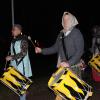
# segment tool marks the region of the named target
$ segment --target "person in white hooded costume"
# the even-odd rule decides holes
[[[70,67],[80,78],[81,76],[81,72],[80,67],[76,66],[79,64],[82,54],[83,56],[84,48],[84,42],[83,37],[80,31],[75,27],[78,23],[78,22],[75,16],[68,12],[64,12],[63,16],[62,17],[62,24],[63,28],[60,32],[60,33],[57,38],[56,42],[53,46],[48,48],[44,48],[36,47],[35,50],[36,53],[40,53],[44,55],[49,55],[57,53],[58,55],[58,60],[57,67],[59,68],[61,66],[66,67]],[[58,96],[57,95],[56,100],[62,100],[62,98]],[[64,43],[65,49],[64,51],[63,45]],[[63,44],[62,42],[62,38],[64,42]],[[74,68],[73,66],[74,64]]]

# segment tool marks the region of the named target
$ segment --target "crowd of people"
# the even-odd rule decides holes
[[[55,43],[52,47],[46,48],[35,47],[35,53],[38,54],[49,55],[57,53],[58,55],[58,59],[57,68],[59,69],[60,66],[71,69],[81,80],[82,78],[82,73],[81,73],[84,68],[84,61],[82,60],[82,56],[84,53],[84,39],[80,30],[77,28],[76,27],[79,23],[75,16],[72,14],[68,12],[64,12],[62,18],[62,26],[63,28],[59,33]],[[9,54],[6,58],[6,61],[10,61],[10,65],[15,67],[17,69],[24,75],[29,78],[32,76],[31,64],[30,61],[28,51],[28,38],[24,35],[22,33],[22,26],[18,24],[15,24],[12,28],[12,35],[13,37],[10,48],[10,56]],[[93,32],[92,36],[93,36],[91,48],[91,52],[93,56],[98,55],[99,55],[100,51],[100,26],[96,26],[93,28]],[[93,68],[92,69],[92,73],[95,81],[100,81],[100,73],[98,72]],[[21,96],[20,95],[20,100],[26,100],[26,94],[25,94]],[[62,96],[61,98],[58,94],[56,97],[56,100],[62,100]],[[96,77],[98,77],[98,78],[94,78]]]

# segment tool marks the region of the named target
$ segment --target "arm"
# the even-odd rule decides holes
[[[13,60],[18,59],[24,57],[27,53],[28,48],[28,44],[27,40],[22,40],[21,44],[20,48],[21,46],[21,52],[15,55],[11,55],[11,56]]]
[[[83,37],[80,32],[81,31],[76,31],[76,33],[74,33],[74,39],[73,37],[74,41],[74,45],[76,49],[76,53],[70,58],[68,62],[70,64],[68,65],[73,65],[78,63],[78,62],[81,58],[82,54],[83,56],[84,48],[84,42]]]
[[[42,49],[42,54],[44,55],[48,55],[52,54],[57,53],[58,47],[58,41],[56,41],[56,42],[52,47],[48,48],[46,48]]]

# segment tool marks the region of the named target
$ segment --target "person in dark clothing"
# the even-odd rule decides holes
[[[75,16],[68,12],[64,12],[62,19],[62,24],[63,28],[60,32],[60,33],[57,38],[56,42],[52,47],[48,48],[44,48],[42,49],[38,47],[35,48],[35,51],[36,53],[40,53],[44,55],[49,55],[53,54],[58,53],[58,62],[57,67],[59,68],[60,66],[67,67],[71,68],[77,75],[81,77],[81,71],[79,67],[77,66],[72,66],[75,65],[79,64],[81,57],[84,51],[84,42],[83,37],[80,31],[75,27],[78,23],[78,22]],[[64,39],[65,51],[63,47],[63,46],[62,39]],[[58,98],[60,98],[59,100],[62,100],[62,97],[61,99],[58,95],[56,98],[56,100],[58,100]]]
[[[92,52],[94,55],[99,54],[100,54],[100,26],[98,26],[96,25],[93,29],[93,33],[92,46]]]
[[[92,31],[93,32],[92,36],[93,34],[92,45],[92,52],[93,56],[95,56],[99,54],[100,54],[100,26],[96,25],[96,27],[95,25]],[[98,82],[99,82],[100,82],[100,73],[96,71],[96,70],[92,68],[93,79]],[[100,86],[99,87],[100,89]],[[100,83],[99,83],[99,84],[100,84]]]

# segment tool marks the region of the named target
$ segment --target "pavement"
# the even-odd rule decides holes
[[[29,89],[27,95],[27,100],[54,100],[55,96],[53,92],[48,88],[47,84],[50,77],[49,77],[43,76],[45,77],[38,77],[34,79],[32,80],[34,80],[33,83]],[[1,83],[0,84],[0,100],[19,100],[19,97],[13,92]],[[89,100],[100,100],[100,91],[98,90],[94,90],[94,94],[93,95]]]

